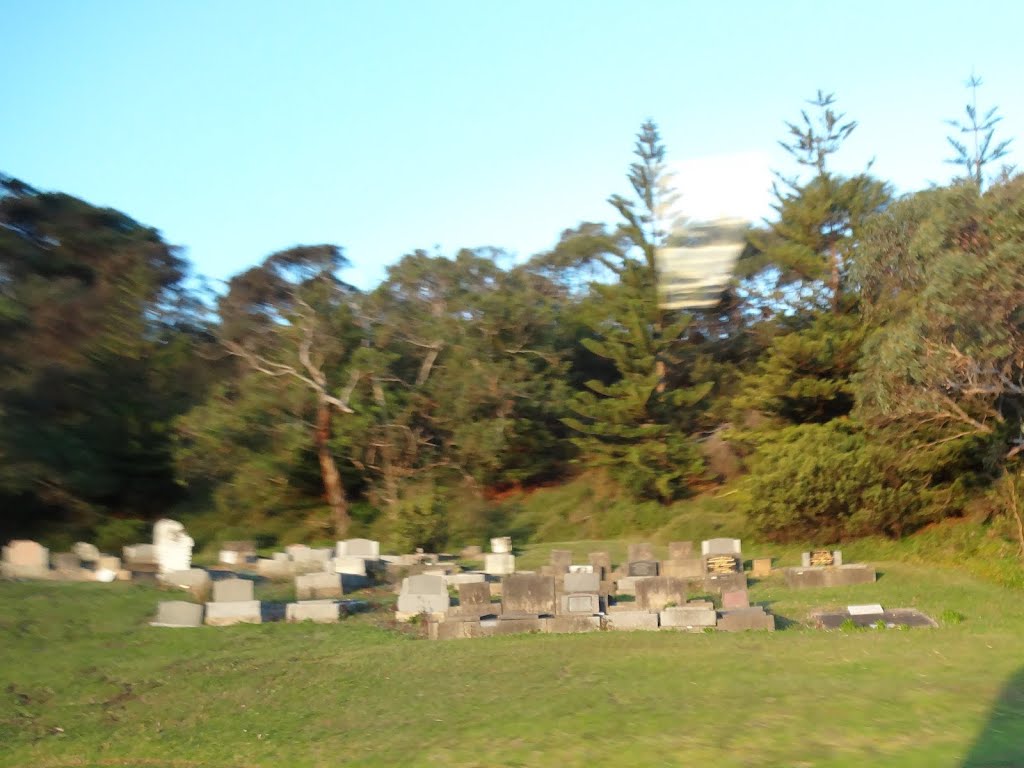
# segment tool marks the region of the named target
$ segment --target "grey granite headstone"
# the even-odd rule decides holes
[[[245,579],[230,578],[213,582],[212,603],[246,602],[254,600],[254,587],[253,582]]]
[[[340,598],[344,595],[340,575],[336,573],[321,572],[299,575],[295,577],[296,595],[297,601],[319,600]]]

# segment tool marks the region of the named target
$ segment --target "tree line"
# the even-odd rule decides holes
[[[1010,143],[994,139],[999,115],[979,110],[973,97],[950,142],[961,174],[947,185],[895,198],[891,185],[870,173],[838,174],[831,163],[857,125],[837,111],[834,96],[819,92],[782,140],[798,171],[775,184],[775,217],[751,227],[733,279],[715,307],[678,311],[658,306],[656,252],[669,235],[658,225],[667,185],[666,151],[653,121],[640,127],[626,193],[610,196],[613,223],[585,222],[565,231],[554,248],[518,263],[499,249],[465,249],[449,257],[418,250],[399,259],[376,288],[362,292],[345,281],[346,257],[336,244],[302,246],[271,254],[211,297],[197,290],[182,252],[125,214],[0,175],[0,525],[4,533],[114,544],[134,538],[158,515],[185,515],[202,535],[278,541],[369,533],[398,546],[433,548],[479,540],[503,524],[486,499],[504,491],[592,476],[627,498],[664,507],[731,482],[752,525],[766,538],[836,540],[867,534],[899,535],[979,507],[1014,523],[1024,546],[1019,498],[1024,397],[1024,181],[1009,168],[995,169]]]

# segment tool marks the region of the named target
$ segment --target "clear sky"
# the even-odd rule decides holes
[[[1000,105],[1006,138],[1024,131],[1024,58],[1017,47],[1024,24],[1024,2],[822,2],[599,2],[495,2],[292,0],[0,0],[4,53],[0,76],[0,170],[42,188],[58,190],[121,209],[184,247],[199,273],[223,279],[279,249],[300,243],[333,242],[344,247],[354,266],[348,278],[366,288],[381,278],[385,266],[414,248],[500,246],[522,257],[552,246],[561,231],[583,220],[612,220],[608,195],[625,191],[634,134],[647,116],[657,120],[692,212],[765,213],[769,169],[793,170],[776,143],[816,89],[836,92],[840,108],[861,123],[839,161],[840,169],[857,170],[874,156],[874,171],[904,192],[950,178],[944,118],[961,117],[968,95],[962,84],[973,69],[984,78],[980,102]],[[1010,158],[1024,164],[1024,141]]]

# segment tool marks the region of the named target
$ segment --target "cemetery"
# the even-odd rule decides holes
[[[667,557],[659,558],[652,543],[630,543],[623,562],[614,563],[608,552],[590,551],[584,563],[571,549],[550,549],[548,561],[535,570],[517,570],[511,536],[491,538],[489,553],[476,546],[460,553],[464,562],[482,564],[480,569],[465,568],[453,555],[424,553],[382,554],[378,541],[357,538],[337,541],[332,548],[292,544],[261,558],[253,541],[223,541],[215,568],[192,567],[193,540],[180,522],[164,519],[153,525],[153,542],[124,546],[121,558],[102,554],[94,545],[79,541],[70,552],[52,554],[35,542],[17,539],[4,547],[0,567],[6,578],[70,581],[134,581],[182,591],[190,598],[158,601],[150,626],[165,628],[221,627],[279,621],[332,624],[368,605],[344,596],[365,589],[387,588],[397,595],[392,618],[399,623],[417,623],[429,639],[467,639],[513,634],[565,634],[607,631],[739,632],[776,630],[776,616],[763,604],[751,603],[741,539],[719,537],[696,542],[674,541],[667,543]],[[876,570],[867,564],[844,564],[841,551],[817,550],[802,553],[800,566],[781,569],[787,589],[840,587],[875,583]],[[851,605],[847,612],[821,610],[810,615],[808,626],[833,630],[850,621],[859,626],[935,627],[935,620],[913,609],[862,611]],[[295,601],[261,601],[255,597],[255,584],[262,581],[292,584]],[[774,571],[771,558],[752,558],[750,577],[771,578]]]
[[[521,734],[543,741],[548,729],[603,728],[627,707],[641,706],[649,719],[631,725],[630,740],[644,764],[659,764],[657,744],[675,717],[715,735],[752,691],[785,702],[786,718],[753,702],[746,718],[771,725],[771,748],[758,728],[733,730],[732,765],[792,764],[797,744],[854,755],[865,749],[853,731],[810,735],[796,726],[823,716],[847,725],[864,716],[866,732],[888,741],[879,755],[916,755],[898,737],[920,717],[962,740],[983,719],[985,693],[1011,672],[1024,619],[1003,588],[958,574],[895,562],[865,563],[873,578],[791,584],[789,572],[860,566],[868,552],[861,544],[844,553],[829,548],[830,563],[813,550],[780,550],[731,538],[653,542],[582,541],[519,545],[508,536],[454,553],[390,553],[373,540],[348,539],[329,546],[293,545],[270,551],[245,541],[220,542],[212,558],[195,558],[186,528],[161,524],[152,538],[109,555],[82,541],[66,552],[49,552],[31,541],[12,541],[3,549],[0,620],[10,642],[0,650],[0,663],[14,687],[0,703],[0,729],[37,734],[1,765],[47,764],[42,755],[92,755],[99,766],[114,722],[118,722],[117,756],[144,764],[167,751],[156,727],[189,739],[204,766],[303,764],[301,744],[329,743],[367,764],[407,764],[428,743],[450,764],[532,764]],[[885,720],[843,709],[849,689],[879,703]],[[722,762],[715,743],[680,737],[688,757]],[[449,737],[428,724],[478,720],[486,731]],[[589,749],[586,738],[567,736],[567,765],[579,765]],[[201,695],[203,728],[188,716],[177,725],[164,713],[187,711]],[[324,718],[316,701],[335,701],[337,712]],[[838,677],[831,672],[845,659],[862,660]],[[44,666],[16,665],[26,653],[46,661]],[[953,765],[936,746],[929,764]],[[353,707],[373,719],[353,721],[344,713]],[[997,649],[994,657],[976,654],[979,642]],[[202,694],[215,681],[217,696]],[[48,699],[44,687],[64,693]]]

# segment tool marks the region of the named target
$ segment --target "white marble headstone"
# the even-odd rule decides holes
[[[154,525],[153,544],[160,573],[168,573],[178,571],[188,571],[191,567],[191,557],[194,544],[194,540],[189,536],[180,522],[163,518]]]

